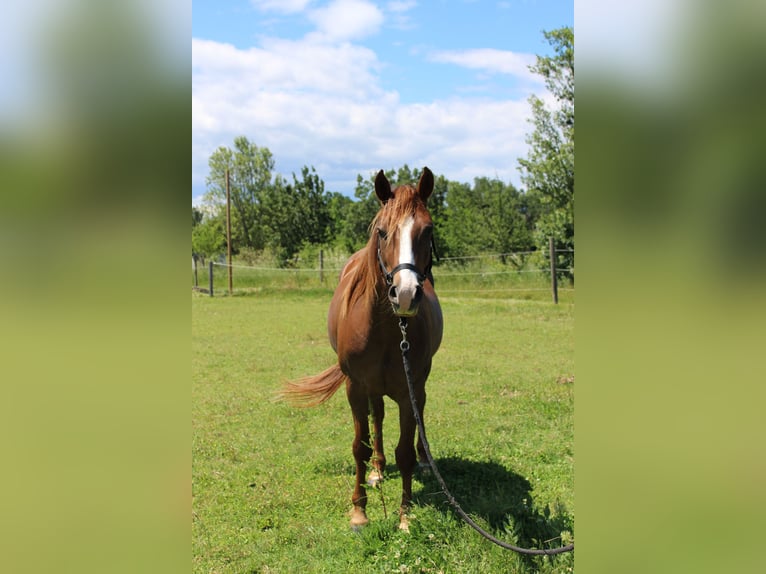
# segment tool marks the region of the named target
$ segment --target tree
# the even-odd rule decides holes
[[[445,211],[445,220],[439,227],[443,235],[440,245],[443,256],[467,256],[476,255],[488,249],[490,242],[490,233],[486,223],[484,199],[476,189],[467,183],[449,182],[447,193],[447,205]]]
[[[432,212],[437,229],[443,236],[442,250],[444,254],[456,256],[475,255],[485,252],[508,253],[514,251],[525,251],[530,249],[532,243],[530,225],[524,210],[526,206],[523,195],[511,184],[506,184],[499,180],[485,177],[474,178],[473,186],[463,183],[447,182],[445,207],[440,208],[438,215]]]
[[[329,197],[324,190],[324,182],[316,173],[316,169],[303,166],[300,179],[293,173],[293,183],[289,184],[279,176],[274,183],[268,187],[263,195],[261,209],[266,245],[274,250],[282,261],[292,258],[306,244],[323,244],[328,238],[328,231],[330,227]]]
[[[523,211],[523,195],[511,184],[505,184],[500,180],[482,177],[474,179],[474,195],[481,199],[482,214],[488,233],[488,240],[485,249],[502,254],[530,250],[533,246],[532,232],[528,226],[527,220]],[[505,255],[501,260],[506,261]]]
[[[364,246],[369,238],[369,226],[380,206],[379,201],[374,190],[374,182],[376,173],[372,173],[366,178],[360,174],[357,175],[357,183],[354,194],[356,201],[349,201],[343,205],[342,220],[337,220],[337,208],[333,211],[335,222],[336,236],[336,243],[341,247],[349,251],[354,251]],[[435,189],[428,201],[428,205],[436,228],[437,240],[440,232],[439,215],[444,210],[447,181],[441,176],[436,179]],[[422,174],[422,170],[418,168],[412,169],[406,164],[398,169],[389,169],[384,172],[393,187],[406,184],[416,185]]]
[[[296,209],[298,213],[297,222],[303,232],[302,242],[316,244],[322,244],[328,241],[330,224],[329,195],[325,193],[324,181],[318,176],[314,167],[303,166],[301,173],[302,179],[298,179],[293,173],[293,187],[295,191]]]
[[[272,184],[272,173],[274,162],[271,152],[266,147],[260,148],[243,136],[237,136],[234,141],[234,150],[223,146],[214,151],[208,162],[210,171],[206,181],[208,188],[206,203],[219,207],[226,202],[225,173],[229,169],[229,176],[231,203],[232,246],[247,247],[258,250],[264,249],[267,239],[262,221],[264,216],[262,204]]]
[[[225,219],[220,215],[203,215],[197,224],[192,227],[192,254],[206,258],[214,257],[224,252],[226,247]]]
[[[441,232],[446,219],[447,195],[449,187],[449,181],[442,175],[435,176],[434,189],[428,200],[429,211],[434,222],[435,233],[437,240]]]
[[[354,194],[357,200],[349,206],[347,213],[348,217],[344,232],[346,239],[346,248],[353,251],[365,246],[369,236],[369,227],[378,210],[380,205],[374,190],[374,182],[375,174],[371,174],[366,180],[361,174],[357,174],[357,184]],[[385,173],[391,182],[394,178],[393,170],[389,170]]]
[[[327,197],[328,220],[327,237],[327,241],[333,243],[338,247],[351,251],[346,245],[346,235],[345,231],[349,212],[353,205],[353,199],[338,192],[330,192]]]
[[[533,95],[529,100],[532,107],[532,122],[535,130],[525,139],[530,146],[527,158],[519,160],[522,181],[527,187],[527,193],[539,199],[540,211],[534,238],[538,250],[545,254],[545,268],[548,267],[548,239],[553,236],[556,249],[566,250],[559,259],[560,264],[570,270],[561,273],[574,283],[574,61],[574,34],[571,26],[543,33],[555,51],[553,56],[538,56],[535,64],[529,67],[531,71],[543,77],[546,87],[556,100],[554,109],[548,109],[540,98]]]

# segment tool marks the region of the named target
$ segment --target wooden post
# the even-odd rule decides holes
[[[553,300],[554,304],[558,304],[557,282],[556,261],[556,251],[553,237],[549,237],[549,250],[550,264],[551,280]]]
[[[320,284],[324,284],[323,262],[323,249],[320,249],[319,256],[319,274]]]
[[[230,204],[229,170],[226,168],[225,175],[226,197],[227,201],[226,206],[226,221],[227,243],[228,282],[229,295],[232,295],[233,288],[232,269],[231,231]]]
[[[195,254],[193,257],[193,262],[194,282],[194,287],[198,287],[198,271],[197,258]]]
[[[209,262],[209,293],[212,298],[213,296],[213,262],[211,259]]]

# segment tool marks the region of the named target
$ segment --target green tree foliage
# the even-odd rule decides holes
[[[474,193],[480,196],[489,237],[488,244],[490,250],[503,254],[514,251],[526,251],[532,248],[531,230],[528,228],[526,219],[522,209],[524,196],[511,184],[504,184],[499,179],[475,178]]]
[[[273,185],[267,187],[263,197],[261,226],[268,246],[283,260],[291,259],[305,244],[324,244],[328,239],[328,234],[331,228],[329,202],[324,190],[324,183],[317,175],[315,169],[303,166],[301,180],[293,173],[293,183],[288,184],[281,177],[277,177]]]
[[[300,178],[293,174],[291,183],[278,175],[273,178],[274,160],[269,149],[252,143],[244,135],[234,139],[234,149],[223,146],[214,151],[210,158],[205,201],[208,210],[216,215],[208,225],[213,226],[212,221],[225,217],[226,187],[225,172],[229,170],[229,186],[231,201],[232,248],[235,253],[244,248],[257,252],[269,249],[282,262],[295,256],[304,244],[323,244],[332,238],[330,234],[337,227],[332,220],[330,196],[325,192],[324,183],[313,167],[303,167]],[[344,203],[335,199],[335,216],[345,217]]]
[[[202,221],[203,214],[200,210],[193,206],[192,207],[192,229]]]
[[[337,235],[336,244],[350,252],[358,249],[365,245],[369,236],[369,225],[379,208],[379,203],[374,190],[374,182],[376,171],[365,178],[361,174],[357,175],[357,183],[354,194],[356,201],[343,205],[343,214],[346,218],[341,222],[336,224]],[[446,194],[449,182],[442,176],[437,176],[434,191],[428,201],[430,210],[436,229],[437,242],[442,230],[440,226],[445,219]],[[385,171],[386,176],[394,187],[404,184],[413,184],[418,182],[423,171],[419,168],[412,169],[406,164],[398,169],[390,169]]]
[[[428,201],[429,209],[434,223],[435,231],[435,240],[443,236],[447,217],[446,209],[447,205],[447,195],[450,183],[443,175],[435,176],[434,189]],[[442,253],[442,247],[437,245],[440,257]]]
[[[293,174],[291,182],[279,175],[272,177],[274,162],[269,150],[255,145],[243,136],[236,138],[234,148],[219,147],[209,159],[208,191],[203,209],[193,209],[193,252],[209,257],[220,254],[225,248],[225,170],[229,169],[232,206],[233,252],[245,248],[256,253],[266,250],[280,261],[287,262],[306,249],[321,246],[335,247],[350,253],[365,245],[369,236],[369,226],[380,206],[374,190],[374,172],[366,176],[358,175],[353,198],[325,190],[325,184],[313,167],[303,167],[300,176]],[[435,226],[435,239],[440,256],[464,256],[489,252],[504,253],[530,250],[534,246],[532,233],[542,208],[537,195],[523,194],[512,185],[484,177],[476,178],[473,185],[449,181],[442,175],[435,177],[435,188],[429,200],[429,207]],[[417,182],[421,175],[421,168],[411,168],[407,164],[385,172],[393,186]]]
[[[475,255],[489,251],[503,254],[515,251],[526,251],[532,248],[532,230],[535,222],[527,217],[530,201],[511,184],[504,184],[499,179],[475,178],[473,186],[462,183],[448,182],[445,194],[447,201],[440,214],[437,228],[443,235],[442,251],[445,256]]]
[[[225,219],[220,215],[204,215],[202,211],[193,209],[192,230],[192,253],[203,258],[213,257],[220,254],[225,250],[226,246]]]
[[[356,201],[347,206],[346,213],[346,219],[342,227],[342,235],[340,239],[340,245],[348,251],[355,251],[366,244],[369,235],[369,226],[380,206],[374,190],[374,173],[365,179],[362,175],[357,174],[357,183],[354,194]],[[394,171],[386,171],[387,176],[393,177]]]
[[[543,33],[546,39],[554,49],[554,56],[539,56],[530,70],[542,77],[549,92],[554,96],[557,105],[552,109],[548,109],[540,98],[531,96],[533,132],[526,139],[530,147],[527,158],[519,160],[523,183],[527,186],[527,193],[539,200],[540,212],[534,237],[538,249],[545,254],[547,268],[547,251],[549,237],[553,237],[557,249],[574,250],[574,33],[571,26]],[[574,283],[574,253],[568,251],[560,254],[558,261],[559,267],[572,269],[561,274]]]
[[[234,141],[234,150],[223,146],[214,151],[208,162],[210,171],[206,181],[208,190],[205,201],[210,205],[219,209],[226,203],[225,171],[229,169],[229,182],[231,201],[231,216],[232,244],[235,249],[246,247],[257,250],[263,249],[267,243],[267,237],[262,221],[264,216],[263,205],[265,196],[270,192],[274,160],[268,148],[260,148],[243,136],[237,136]]]
[[[351,252],[351,247],[346,244],[346,230],[349,212],[354,205],[354,201],[350,198],[338,192],[329,192],[327,195],[327,205],[329,221],[329,225],[327,231],[328,242],[334,244],[338,247],[347,251]]]
[[[488,248],[489,238],[489,233],[482,216],[484,209],[481,203],[481,199],[470,185],[466,183],[450,182],[447,195],[448,201],[445,221],[440,225],[442,234],[440,244],[442,256],[466,256],[475,255]]]

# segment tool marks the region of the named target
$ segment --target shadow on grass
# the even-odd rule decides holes
[[[566,508],[537,507],[531,495],[532,485],[523,477],[494,462],[478,462],[452,457],[436,459],[436,464],[451,493],[465,512],[475,519],[479,518],[489,525],[488,530],[497,537],[510,543],[527,548],[553,548],[561,545],[560,535],[564,531],[573,532],[573,520]],[[417,476],[423,487],[412,492],[416,504],[428,504],[460,519],[456,510],[449,504],[430,468],[426,471],[419,471]]]
[[[560,537],[564,530],[574,534],[573,516],[563,505],[552,508],[548,506],[541,507],[536,504],[531,493],[532,487],[527,479],[494,462],[486,461],[479,462],[456,457],[443,457],[435,461],[451,493],[465,512],[496,537],[509,543],[526,548],[554,548],[564,544]],[[417,505],[428,505],[461,521],[457,512],[449,503],[432,471],[427,467],[427,471],[417,469],[413,486],[413,502]],[[322,474],[329,473],[348,477],[352,481],[354,468],[348,459],[339,458],[326,460],[316,466],[315,471]],[[393,500],[398,501],[401,485],[401,475],[396,465],[390,462],[386,465],[385,474],[388,492],[393,492]]]

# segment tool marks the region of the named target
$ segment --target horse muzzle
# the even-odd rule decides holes
[[[396,284],[391,285],[388,291],[388,297],[391,304],[396,315],[402,317],[407,317],[416,315],[418,311],[420,303],[423,297],[423,287],[421,283],[417,281],[413,283],[408,281],[404,280],[398,285]],[[405,274],[402,278],[406,278]]]
[[[388,297],[396,315],[402,317],[413,316],[417,314],[419,304],[423,296],[423,284],[430,275],[430,264],[426,273],[421,273],[413,263],[400,263],[390,271],[388,271],[378,245],[377,254],[378,262],[384,278],[388,287]]]

